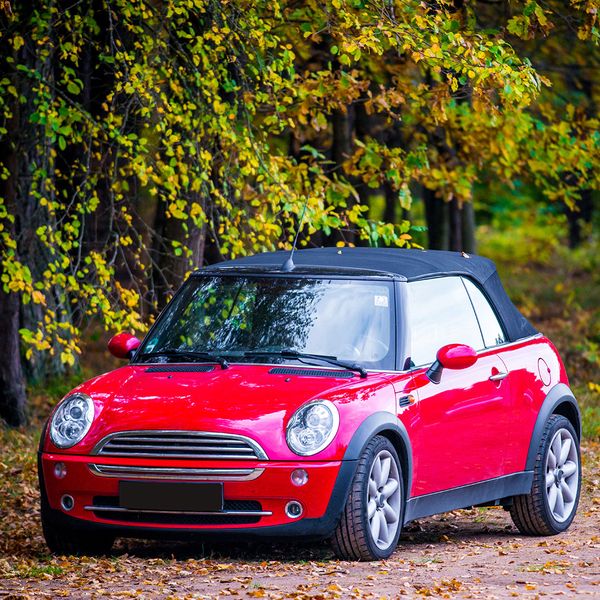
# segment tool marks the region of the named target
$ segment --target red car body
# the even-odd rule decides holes
[[[512,496],[530,492],[542,425],[552,413],[567,417],[580,436],[579,412],[560,358],[552,343],[537,331],[520,339],[477,351],[474,365],[459,369],[444,368],[438,384],[431,377],[431,365],[416,367],[406,364],[404,356],[396,356],[397,369],[369,369],[366,377],[330,366],[294,364],[274,373],[279,363],[256,364],[232,361],[226,370],[206,363],[206,369],[186,370],[187,361],[158,365],[135,362],[81,384],[74,392],[82,392],[93,400],[94,419],[82,441],[67,449],[56,447],[46,429],[40,444],[40,475],[43,499],[53,520],[72,526],[133,536],[242,533],[268,536],[293,535],[329,537],[338,524],[362,452],[370,439],[381,434],[393,442],[401,461],[405,492],[402,523],[438,512],[485,503],[506,504]],[[115,434],[137,432],[184,432],[188,431],[244,436],[259,446],[258,455],[245,459],[211,458],[198,460],[167,456],[121,456],[102,453],[98,446]],[[119,510],[120,481],[153,481],[222,482],[227,511],[212,514]],[[285,430],[296,411],[306,403],[317,399],[331,401],[339,413],[339,429],[330,444],[313,456],[298,456],[286,442]],[[410,336],[410,316],[404,316],[402,306],[396,307],[399,346]],[[309,477],[305,485],[295,485],[290,477],[296,469],[303,469]],[[403,303],[405,281],[394,281],[396,304]],[[301,518],[286,513],[289,501],[301,503]],[[226,268],[248,267],[247,263],[233,261]],[[310,266],[310,251],[300,254]],[[65,509],[65,494],[74,500]],[[280,265],[282,252],[271,261]],[[270,276],[282,276],[276,267]],[[405,251],[395,251],[401,260]]]

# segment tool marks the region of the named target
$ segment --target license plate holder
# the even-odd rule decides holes
[[[119,506],[131,510],[160,511],[187,512],[221,512],[223,508],[223,483],[171,482],[138,481],[119,481]]]

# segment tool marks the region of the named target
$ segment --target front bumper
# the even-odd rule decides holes
[[[82,527],[113,529],[117,534],[141,537],[161,537],[165,534],[181,538],[188,533],[219,536],[229,533],[265,536],[296,535],[300,536],[325,537],[332,533],[341,515],[357,461],[335,461],[321,462],[299,461],[289,462],[267,461],[164,461],[41,453],[40,458],[40,482],[55,519]],[[119,507],[119,481],[142,479],[177,481],[223,481],[225,512],[213,513],[189,513],[129,511]],[[308,472],[308,482],[299,488],[291,483],[290,474],[299,467]],[[285,505],[294,499],[303,506],[303,515],[296,519],[286,516]],[[64,495],[72,496],[74,503],[69,511],[60,504]],[[59,479],[54,473],[57,462],[66,466],[66,475]]]

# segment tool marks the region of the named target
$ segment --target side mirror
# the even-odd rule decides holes
[[[108,348],[111,354],[116,357],[122,359],[129,359],[134,351],[140,346],[141,342],[138,338],[128,333],[119,333],[111,338],[108,344]]]
[[[446,368],[455,370],[468,368],[476,362],[477,358],[476,352],[472,347],[462,344],[448,344],[440,349],[437,353],[437,359],[431,366],[426,373],[431,382],[437,384],[440,382],[443,369]]]

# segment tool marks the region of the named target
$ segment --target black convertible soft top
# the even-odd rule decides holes
[[[504,290],[493,262],[485,257],[455,252],[428,250],[381,248],[346,248],[329,247],[295,251],[293,259],[297,269],[304,272],[314,270],[331,272],[339,269],[340,273],[350,274],[349,270],[393,275],[407,281],[411,281],[453,274],[467,276],[479,284],[491,302],[504,326],[509,341],[514,341],[537,334],[536,330],[518,310],[513,304]],[[283,264],[289,256],[289,252],[280,251],[259,254],[219,263],[208,268],[208,270],[233,269],[240,267],[247,271],[253,268],[265,272],[281,273]]]

